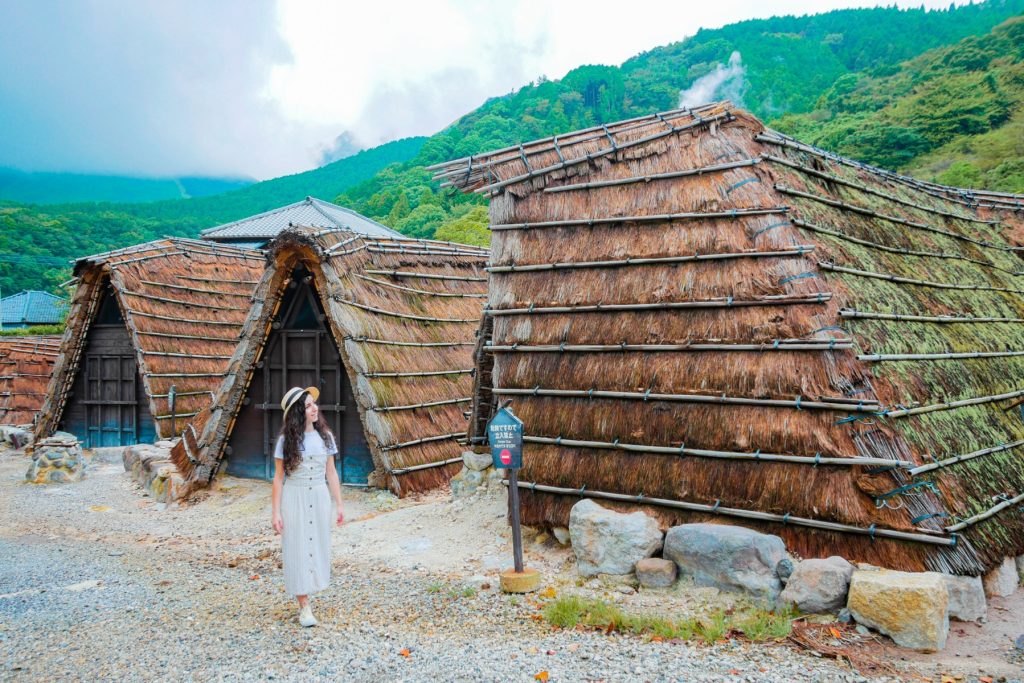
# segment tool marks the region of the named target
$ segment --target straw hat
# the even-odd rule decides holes
[[[318,400],[320,393],[319,389],[315,387],[309,387],[305,388],[297,387],[293,387],[287,391],[281,401],[281,406],[284,412],[285,417],[290,407],[296,403],[302,394],[308,392],[312,397],[314,401]]]

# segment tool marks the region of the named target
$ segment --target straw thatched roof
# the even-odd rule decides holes
[[[472,351],[486,291],[486,249],[437,241],[370,237],[345,230],[291,227],[268,244],[268,264],[242,332],[242,341],[230,361],[228,374],[210,409],[202,413],[187,427],[172,456],[192,488],[206,485],[217,471],[236,418],[293,272],[301,265],[310,272],[349,380],[375,467],[370,484],[388,487],[398,495],[424,490],[446,482],[459,468],[461,449],[457,440],[464,437],[472,383]]]
[[[526,426],[523,518],[532,523],[565,524],[570,507],[584,495],[626,507],[643,506],[667,524],[707,520],[742,524],[780,535],[805,558],[837,554],[894,568],[978,574],[1008,555],[1024,553],[1024,424],[1016,404],[1024,398],[1024,265],[1015,246],[1024,236],[1022,197],[942,187],[839,158],[767,130],[753,116],[723,103],[598,127],[444,164],[434,169],[449,185],[491,196],[492,261],[481,375],[492,375],[477,388],[470,437],[479,437],[496,401],[507,399]]]
[[[178,420],[191,418],[208,405],[214,390],[221,385],[243,321],[251,306],[254,288],[263,272],[264,258],[260,252],[207,242],[178,238],[168,238],[77,260],[74,271],[78,283],[71,304],[59,354],[36,431],[37,440],[52,433],[60,424],[89,334],[91,324],[106,293],[112,291],[131,338],[150,411],[155,420],[157,437],[172,437],[168,393],[173,384],[177,392],[175,412]]]
[[[0,338],[0,424],[19,425],[32,423],[42,406],[45,393],[59,350],[60,338],[56,336],[12,336]]]

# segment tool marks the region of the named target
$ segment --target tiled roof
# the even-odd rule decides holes
[[[342,228],[358,234],[374,237],[402,237],[400,233],[355,212],[334,204],[307,196],[305,200],[244,219],[205,230],[201,233],[202,238],[208,240],[233,240],[253,238],[272,238],[290,225],[330,228]]]
[[[27,290],[0,300],[0,306],[2,306],[2,324],[7,325],[34,324],[51,324],[60,323],[68,305],[66,300],[47,292]]]

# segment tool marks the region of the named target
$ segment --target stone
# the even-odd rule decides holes
[[[725,590],[747,592],[771,600],[777,597],[783,587],[775,571],[779,563],[787,556],[784,542],[778,536],[762,534],[744,527],[720,524],[699,523],[682,525],[671,528],[666,535],[664,557],[673,561],[678,565],[681,573],[692,577],[697,586],[710,586]]]
[[[657,522],[643,512],[621,513],[607,509],[587,498],[575,504],[571,509],[569,527],[571,544],[576,556],[580,574],[587,577],[602,574],[624,575],[632,573],[635,565],[638,561],[653,555],[662,548],[663,538]]]
[[[851,578],[848,602],[848,608],[857,622],[886,634],[898,645],[926,652],[940,651],[945,645],[949,627],[948,608],[949,596],[942,576],[933,572],[913,573],[885,570],[856,570]]]
[[[1020,584],[1024,586],[1024,554],[1015,557],[1015,563],[1018,574]]]
[[[854,570],[854,566],[841,557],[833,556],[826,559],[810,559],[799,562],[794,569],[778,599],[778,603],[795,605],[801,612],[815,614],[832,613],[843,607],[846,603],[850,580]]]
[[[471,470],[482,471],[492,466],[493,462],[490,453],[480,454],[469,450],[462,453],[462,456],[465,466]]]
[[[646,588],[663,588],[672,586],[676,581],[678,570],[675,562],[661,558],[646,558],[637,562],[635,566],[636,575],[640,585]]]
[[[984,621],[987,615],[986,597],[981,577],[959,576],[940,574],[946,585],[949,597],[948,610],[949,618],[961,621]]]
[[[552,533],[558,543],[564,546],[570,544],[570,532],[567,527],[557,526],[552,528]]]
[[[1016,591],[1019,581],[1016,565],[1014,559],[1010,557],[1005,557],[1002,563],[985,575],[983,582],[986,596],[993,597],[1008,597]]]
[[[471,496],[477,491],[483,480],[483,476],[481,472],[464,467],[451,481],[451,487],[452,497],[456,499]]]
[[[66,470],[60,469],[51,469],[47,476],[47,480],[52,483],[67,483],[71,481],[71,476]]]
[[[844,607],[838,611],[837,615],[836,620],[841,623],[851,623],[853,619],[849,609]]]
[[[492,467],[482,472],[483,476],[483,483],[487,488],[497,490],[502,488],[502,482],[506,475],[506,470]]]
[[[775,571],[782,584],[786,585],[794,570],[794,562],[788,557],[781,560],[777,566]]]
[[[176,444],[176,440],[161,440],[154,443],[155,447],[169,450],[173,448]]]

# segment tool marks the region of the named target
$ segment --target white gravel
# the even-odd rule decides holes
[[[546,670],[550,681],[864,681],[848,667],[782,646],[751,645],[735,641],[709,647],[696,644],[647,642],[637,637],[553,630],[537,617],[536,598],[505,596],[492,589],[463,591],[470,576],[492,576],[508,553],[500,500],[453,506],[438,495],[418,502],[403,501],[395,511],[383,512],[380,494],[346,491],[349,524],[336,531],[332,588],[313,599],[320,626],[309,630],[296,626],[294,602],[282,592],[277,540],[269,532],[269,486],[235,479],[206,499],[184,509],[157,511],[117,465],[94,461],[84,482],[43,487],[21,483],[28,462],[22,455],[0,454],[0,681],[103,680],[311,680],[329,677],[347,681],[530,681]],[[553,545],[550,553],[530,552],[531,562],[553,573],[565,564],[568,552]]]

